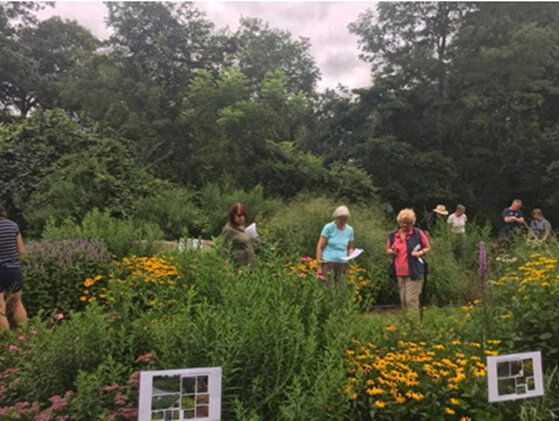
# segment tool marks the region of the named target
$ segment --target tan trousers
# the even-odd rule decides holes
[[[410,277],[398,277],[398,284],[400,296],[401,304],[403,310],[413,310],[418,311],[420,307],[420,303],[419,299],[424,283],[423,279],[419,280],[411,280]]]

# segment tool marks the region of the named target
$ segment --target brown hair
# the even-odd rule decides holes
[[[543,217],[543,213],[541,209],[537,208],[536,208],[532,210],[531,215],[532,217],[536,217],[534,216],[538,215],[542,217]]]
[[[235,215],[241,213],[239,214],[243,214],[247,219],[248,217],[248,210],[246,206],[239,202],[234,202],[228,209],[228,215],[227,219],[229,224],[235,226],[236,226],[235,221]]]

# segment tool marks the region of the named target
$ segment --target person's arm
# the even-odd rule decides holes
[[[319,238],[316,249],[316,258],[318,263],[317,270],[320,275],[322,272],[322,253],[325,246],[327,242],[327,238],[321,235]]]
[[[354,232],[352,227],[350,227],[351,229],[350,237],[348,242],[347,249],[347,254],[349,257],[352,253],[354,249]]]
[[[21,233],[16,236],[16,249],[18,254],[20,258],[24,258],[23,257],[25,253],[25,250],[23,241]]]
[[[550,223],[546,223],[545,226],[545,233],[542,239],[542,242],[547,240],[551,234],[551,225]]]
[[[397,252],[393,246],[390,242],[390,239],[387,239],[386,245],[386,249],[387,253],[393,256],[394,256],[398,253]]]
[[[420,237],[422,246],[422,250],[414,251],[410,254],[414,257],[421,257],[425,255],[432,250],[431,249],[431,248],[429,240],[427,236],[421,230],[420,233]]]
[[[354,249],[354,245],[353,241],[349,241],[351,242],[348,242],[347,250],[347,254],[349,257],[352,253]]]

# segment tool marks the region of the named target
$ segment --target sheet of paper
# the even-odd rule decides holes
[[[256,224],[254,223],[251,224],[245,228],[245,232],[249,234],[251,237],[251,238],[255,240],[259,238],[259,236],[256,229]]]
[[[362,254],[364,250],[363,249],[355,248],[349,256],[345,256],[341,258],[341,259],[345,261],[349,261],[357,257],[361,254]]]
[[[540,351],[530,352],[487,357],[488,393],[488,398],[489,402],[496,402],[534,397],[544,395],[544,390],[542,364]]]

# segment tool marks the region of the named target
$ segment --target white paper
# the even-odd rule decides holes
[[[222,371],[221,367],[181,369],[150,371],[141,371],[140,376],[140,383],[138,421],[150,421],[154,419],[167,419],[203,421],[217,421],[221,419],[221,393]],[[157,379],[171,378],[177,377],[179,384],[172,390],[157,388]],[[184,378],[192,380],[193,390],[185,390]],[[203,390],[199,390],[199,377],[205,378]],[[203,407],[207,414],[198,414],[198,407]],[[161,400],[168,403],[162,405]],[[154,403],[159,407],[153,408]]]
[[[541,351],[532,352],[495,356],[491,356],[487,358],[488,391],[488,398],[489,402],[495,402],[527,398],[544,395],[543,375],[541,357]]]
[[[419,251],[421,249],[421,245],[419,244],[417,244],[413,250],[412,251],[412,252],[417,251]],[[424,260],[420,257],[418,257],[418,261],[422,264],[424,264]]]
[[[349,256],[345,256],[341,257],[342,260],[347,261],[351,260],[357,257],[364,251],[363,249],[355,248]]]
[[[254,222],[247,227],[245,228],[245,232],[249,234],[250,235],[252,239],[256,240],[260,237],[259,236],[256,229],[256,225]]]

